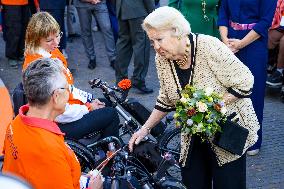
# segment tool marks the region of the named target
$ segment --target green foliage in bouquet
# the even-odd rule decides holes
[[[210,138],[215,135],[216,132],[221,131],[221,127],[219,126],[218,122],[226,120],[226,109],[224,101],[222,99],[222,95],[215,93],[212,88],[209,87],[204,89],[196,89],[194,86],[186,85],[184,89],[181,93],[182,98],[176,102],[176,112],[174,115],[176,122],[176,126],[182,128],[182,132],[192,135],[199,135],[203,141],[208,138]]]

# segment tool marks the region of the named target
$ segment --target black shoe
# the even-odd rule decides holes
[[[110,66],[115,70],[115,60],[113,60],[110,62]]]
[[[88,66],[88,68],[92,70],[95,69],[96,65],[96,60],[94,59],[92,60],[90,60]]]
[[[132,84],[133,88],[135,88],[139,90],[141,94],[148,94],[153,93],[153,89],[148,88],[144,85],[142,85]]]
[[[283,77],[282,73],[276,70],[269,76],[268,77],[266,83],[268,86],[273,87],[281,87],[283,81]]]

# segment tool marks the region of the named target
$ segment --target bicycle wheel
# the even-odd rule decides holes
[[[91,170],[95,169],[95,159],[92,154],[90,150],[86,147],[78,142],[71,139],[65,139],[66,145],[67,143],[74,152],[78,159],[80,163],[81,169],[82,172],[87,173]]]
[[[159,147],[162,154],[163,154],[166,152],[170,152],[178,163],[180,156],[180,136],[181,130],[180,128],[176,128],[172,130],[166,130],[162,137],[160,138],[159,143]],[[180,180],[181,180],[181,172],[180,168],[176,167],[172,167],[167,170],[168,175],[169,175]]]
[[[180,128],[176,128],[172,130],[166,130],[162,137],[160,138],[159,143],[159,147],[162,153],[169,152],[174,156],[176,160],[179,160],[180,154],[180,136],[181,130]]]

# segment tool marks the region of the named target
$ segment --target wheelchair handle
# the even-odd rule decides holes
[[[126,100],[128,93],[127,91],[124,91],[119,88],[115,86],[114,87],[110,87],[107,82],[103,82],[101,79],[97,78],[93,79],[88,82],[91,86],[91,88],[100,88],[103,92],[106,98],[114,97],[112,98],[116,99],[114,100],[120,104],[124,102]],[[115,92],[117,92],[121,94],[121,97],[118,97]]]

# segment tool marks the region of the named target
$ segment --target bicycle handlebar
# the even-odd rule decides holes
[[[114,87],[110,87],[107,82],[103,82],[101,79],[97,78],[94,79],[89,81],[89,83],[91,86],[91,88],[100,88],[103,92],[106,98],[110,100],[110,97],[114,98],[117,103],[122,104],[126,100],[128,93],[128,91],[124,91],[121,89],[115,86]],[[121,97],[117,96],[116,92],[120,93]]]

